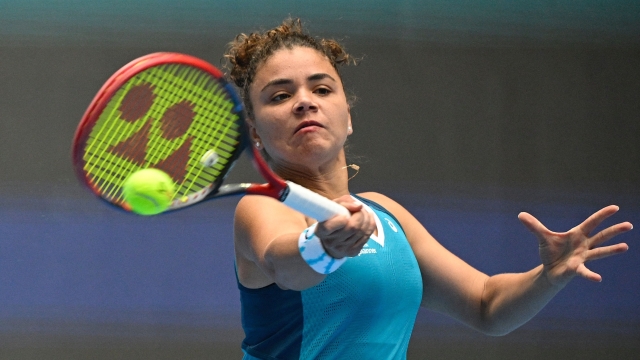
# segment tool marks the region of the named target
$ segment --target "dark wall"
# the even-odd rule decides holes
[[[386,184],[399,180],[410,182],[431,182],[453,186],[458,184],[529,187],[572,188],[614,183],[633,189],[640,179],[640,168],[632,165],[639,157],[636,140],[640,132],[640,52],[638,48],[627,48],[568,44],[559,46],[523,42],[492,46],[451,46],[436,44],[369,41],[361,45],[366,56],[360,68],[352,69],[353,76],[347,79],[363,100],[356,108],[354,147],[362,149],[375,163],[376,178]]]
[[[397,40],[389,41],[355,37],[345,41],[351,52],[364,58],[359,65],[345,70],[346,85],[359,98],[353,110],[355,132],[351,139],[351,152],[363,166],[355,182],[365,190],[377,183],[384,188],[426,183],[438,186],[494,186],[600,190],[635,191],[640,180],[639,153],[636,140],[640,134],[640,46],[595,46],[591,44],[547,44],[536,42],[499,43],[492,46],[469,45],[465,46]],[[223,39],[156,45],[145,43],[123,46],[95,44],[88,46],[28,46],[4,45],[0,53],[0,106],[2,110],[1,183],[23,183],[45,178],[55,183],[68,183],[71,174],[68,160],[69,142],[79,118],[103,81],[125,62],[148,52],[164,50],[188,52],[205,58],[218,66],[224,47]]]

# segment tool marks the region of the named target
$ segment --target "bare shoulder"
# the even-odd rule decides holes
[[[366,192],[357,194],[362,197],[373,201],[377,203],[382,206],[393,214],[398,220],[402,222],[402,220],[408,216],[412,217],[410,213],[400,204],[394,200],[390,198],[385,195],[375,192]]]
[[[358,196],[371,200],[384,206],[385,204],[389,203],[393,203],[397,204],[395,201],[388,197],[380,193],[374,192],[363,192],[365,193],[361,193],[357,194]]]
[[[366,192],[366,193],[357,194],[362,197],[373,201],[384,207],[386,209],[400,222],[405,232],[410,243],[414,246],[418,244],[422,245],[431,242],[436,242],[433,238],[421,223],[403,206],[394,200],[382,194],[374,192]]]
[[[269,212],[278,207],[279,202],[271,198],[263,196],[254,196],[249,195],[241,197],[236,207],[234,220],[236,223],[241,222],[243,223],[255,219],[260,216],[262,212]]]
[[[236,207],[234,221],[234,240],[236,247],[236,252],[240,252],[243,256],[251,260],[255,260],[255,253],[265,246],[271,240],[284,233],[293,232],[299,232],[308,226],[304,216],[272,198],[263,196],[243,196]]]
[[[290,227],[303,229],[307,226],[305,216],[295,211],[278,201],[270,197],[254,195],[249,195],[241,198],[236,207],[234,221],[236,227],[250,231],[254,229],[258,230],[262,233],[275,229],[281,229],[288,232]]]

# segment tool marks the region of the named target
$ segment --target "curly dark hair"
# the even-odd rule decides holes
[[[239,88],[249,116],[253,116],[252,106],[249,97],[249,88],[253,81],[258,67],[266,61],[273,53],[282,48],[291,49],[296,46],[308,47],[316,50],[327,57],[340,76],[339,65],[356,64],[356,59],[347,53],[343,47],[334,40],[313,37],[304,32],[301,20],[289,18],[283,21],[281,25],[261,33],[255,32],[248,35],[243,33],[237,35],[233,41],[228,44],[228,49],[224,56],[229,62],[224,66],[228,72],[227,76]]]

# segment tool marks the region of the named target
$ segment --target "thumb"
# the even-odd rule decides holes
[[[530,214],[525,212],[521,212],[518,216],[518,218],[525,227],[537,237],[540,243],[543,243],[545,240],[544,235],[552,232],[546,228],[540,221]]]
[[[362,210],[363,206],[362,202],[356,200],[349,196],[343,196],[341,197],[334,200],[334,201],[343,206],[352,213],[358,212],[358,211]]]

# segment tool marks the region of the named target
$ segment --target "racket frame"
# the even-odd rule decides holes
[[[74,170],[80,182],[102,200],[119,209],[130,212],[125,203],[115,203],[102,196],[99,190],[89,180],[85,172],[84,147],[80,147],[79,143],[85,145],[93,127],[99,119],[103,111],[118,90],[137,74],[152,67],[168,64],[178,64],[195,67],[212,75],[226,90],[234,104],[233,112],[238,116],[238,123],[241,128],[238,146],[228,160],[231,165],[226,167],[212,184],[197,192],[173,201],[166,213],[206,200],[229,196],[250,194],[267,196],[277,199],[292,208],[321,222],[337,215],[351,216],[347,209],[327,198],[292,182],[283,180],[272,171],[257,149],[251,146],[242,102],[231,85],[225,80],[223,75],[217,68],[205,61],[187,54],[164,52],[150,54],[137,58],[121,68],[108,79],[95,96],[84,114],[74,135],[72,151]],[[250,183],[222,184],[233,164],[246,149],[254,167],[268,183],[262,184]]]
[[[100,190],[92,184],[85,171],[84,148],[92,130],[104,110],[118,90],[139,73],[153,67],[169,64],[176,64],[195,67],[209,74],[217,80],[226,90],[234,104],[233,112],[239,116],[238,123],[242,129],[239,143],[231,157],[227,161],[232,164],[239,158],[248,141],[245,130],[244,111],[242,102],[230,84],[224,79],[224,75],[216,67],[201,59],[185,54],[169,52],[156,52],[135,59],[120,68],[104,83],[86,110],[74,134],[72,150],[72,160],[75,173],[80,182],[98,197],[108,203],[128,212],[130,212],[125,203],[115,203],[102,196]],[[205,191],[206,194],[214,192],[220,187],[226,175],[232,166],[228,166]],[[177,207],[184,207],[189,203]]]

